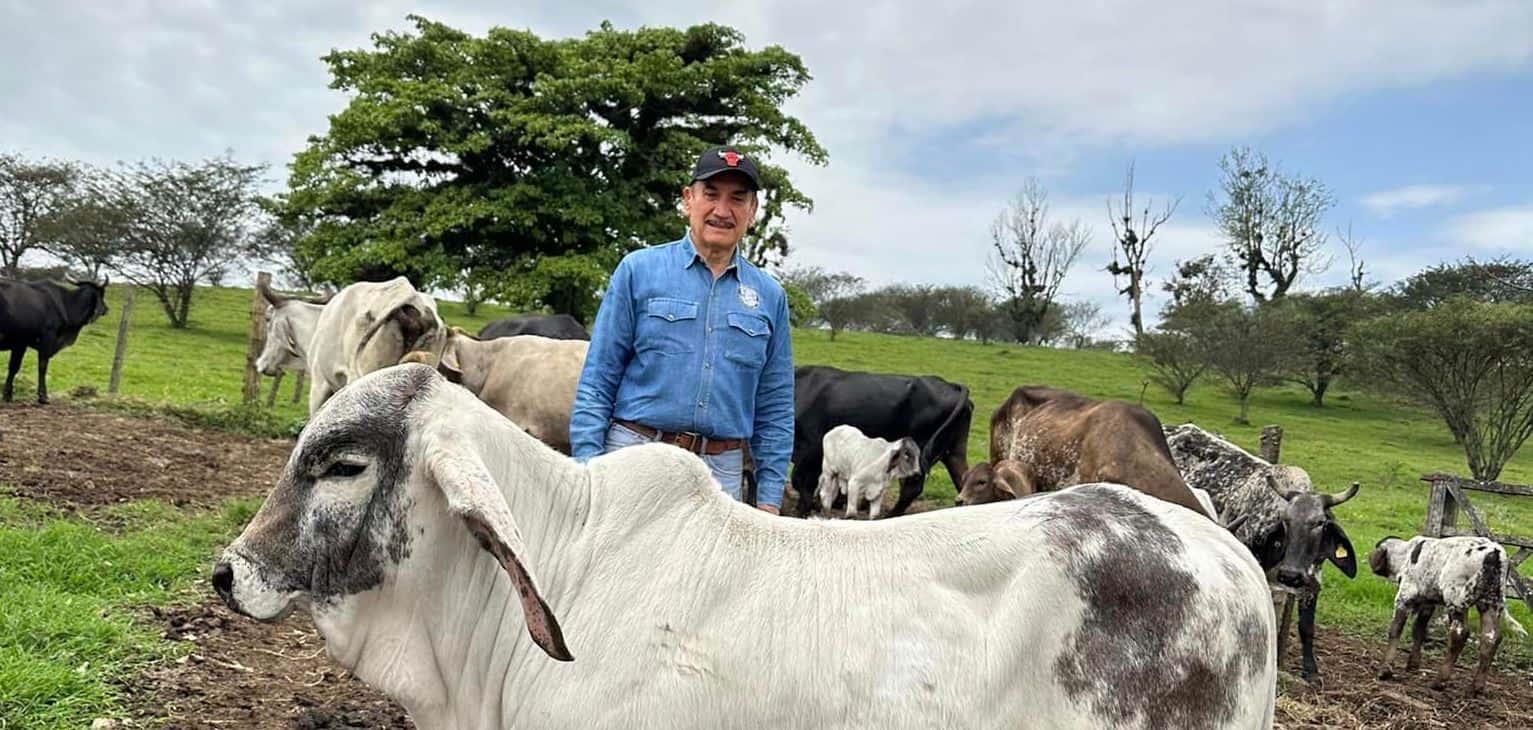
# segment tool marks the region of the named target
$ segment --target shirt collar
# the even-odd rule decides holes
[[[703,263],[702,259],[690,237],[689,229],[684,235],[679,248],[683,255],[682,264],[682,269],[690,269],[694,263]],[[730,263],[726,270],[737,270],[741,261],[738,245],[737,244]]]

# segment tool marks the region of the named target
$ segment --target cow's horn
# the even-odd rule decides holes
[[[1321,495],[1322,501],[1327,508],[1339,505],[1351,499],[1358,493],[1360,486],[1359,482],[1354,481],[1346,490],[1338,494],[1332,495]]]
[[[281,307],[289,301],[289,298],[272,291],[266,283],[258,280],[256,287],[261,296],[268,301],[268,303],[275,307]]]
[[[1290,501],[1298,495],[1298,491],[1286,490],[1280,486],[1270,472],[1265,477],[1267,485],[1284,499]]]

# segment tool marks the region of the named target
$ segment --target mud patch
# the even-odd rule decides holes
[[[0,407],[0,491],[50,503],[67,510],[145,499],[159,499],[178,506],[212,506],[234,496],[263,496],[274,486],[293,446],[292,440],[255,438],[218,431],[193,429],[167,420],[147,419],[64,405],[8,404]]]

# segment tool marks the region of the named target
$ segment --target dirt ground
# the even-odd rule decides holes
[[[322,643],[307,618],[296,615],[277,625],[258,624],[231,614],[208,593],[208,599],[192,608],[144,609],[144,621],[159,628],[167,641],[192,643],[191,655],[181,662],[155,668],[123,684],[133,710],[132,725],[177,728],[412,728],[399,706],[349,676],[323,654]],[[264,495],[287,456],[292,443],[190,429],[168,421],[150,420],[63,406],[0,406],[0,482],[22,497],[47,501],[60,508],[81,510],[127,500],[156,497],[184,506],[210,506],[229,496]],[[1429,672],[1386,683],[1372,678],[1383,649],[1382,640],[1353,638],[1317,628],[1317,656],[1327,682],[1319,689],[1285,676],[1278,703],[1278,728],[1526,728],[1533,724],[1533,673],[1498,670],[1483,697],[1464,698],[1478,644],[1470,643],[1447,691],[1431,691]],[[1423,662],[1433,670],[1443,654],[1439,628]],[[1283,669],[1297,670],[1296,640]],[[919,501],[912,512],[933,507]]]
[[[102,505],[155,497],[179,506],[212,506],[231,496],[255,496],[267,493],[292,448],[291,441],[253,438],[217,431],[190,429],[168,420],[146,419],[63,405],[6,404],[0,407],[0,484],[15,495],[51,502],[63,508]]]

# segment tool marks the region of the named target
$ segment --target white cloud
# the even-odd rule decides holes
[[[1463,198],[1467,191],[1463,186],[1447,185],[1414,185],[1367,194],[1361,198],[1361,203],[1373,213],[1382,218],[1390,217],[1399,210],[1421,208],[1451,204]]]
[[[891,171],[891,160],[935,160],[966,143],[1006,160],[1006,174],[1053,177],[1069,170],[1081,154],[1111,146],[1131,148],[1232,142],[1295,123],[1345,95],[1527,67],[1533,56],[1533,3],[1402,0],[1388,5],[1250,0],[1159,3],[1097,2],[824,3],[817,0],[749,0],[704,8],[682,0],[518,3],[513,14],[490,0],[390,0],[361,4],[340,0],[187,3],[170,0],[20,0],[0,27],[0,139],[18,151],[103,162],[157,156],[198,158],[232,148],[239,157],[272,163],[276,180],[308,135],[325,132],[326,117],[344,104],[319,58],[330,50],[366,47],[369,32],[408,28],[404,14],[415,12],[479,34],[493,24],[529,29],[546,37],[578,35],[608,17],[621,27],[719,22],[742,30],[751,48],[777,44],[802,56],[814,79],[789,109],[813,129],[832,157],[826,169],[786,161],[800,188],[817,201],[814,215],[789,215],[796,260],[856,271],[881,284],[898,280],[966,283],[983,281],[989,221],[1021,180],[984,177],[943,180]],[[1059,214],[1080,217],[1097,228],[1097,241],[1065,284],[1070,295],[1098,300],[1123,323],[1126,309],[1101,267],[1109,260],[1101,196],[1056,201]],[[1172,260],[1214,249],[1217,238],[1190,201],[1161,233],[1162,248],[1154,257],[1157,280],[1168,274]],[[1483,240],[1505,220],[1477,223],[1466,240]]]
[[[1445,234],[1451,241],[1491,254],[1517,254],[1526,255],[1533,250],[1533,204],[1479,211],[1458,217],[1447,223]]]

